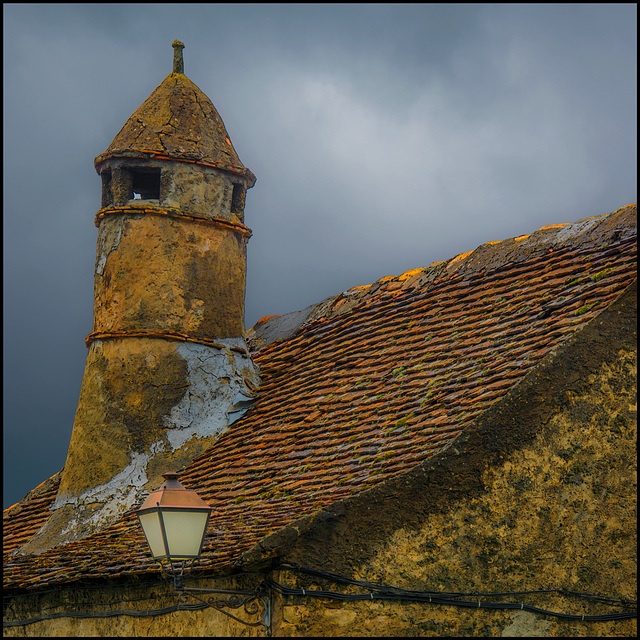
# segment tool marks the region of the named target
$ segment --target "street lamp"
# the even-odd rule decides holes
[[[270,619],[269,598],[261,585],[252,591],[188,588],[184,587],[184,574],[190,570],[196,560],[200,557],[212,508],[203,501],[195,491],[187,489],[178,481],[178,474],[174,472],[167,472],[163,474],[165,481],[160,488],[152,492],[137,511],[138,517],[153,557],[160,563],[161,570],[173,577],[174,587],[182,601],[188,595],[238,621],[249,626],[257,626],[264,625],[268,634]],[[258,622],[253,623],[243,620],[224,610],[226,608],[237,609],[242,606],[248,615],[256,615],[262,608],[263,614]],[[213,597],[204,599],[199,595],[206,593],[219,593],[230,594],[227,600]]]
[[[186,489],[178,480],[178,473],[168,472],[162,475],[166,479],[161,487],[150,494],[137,512],[138,517],[154,559],[159,561],[164,571],[167,561],[171,570],[166,572],[175,577],[180,577],[179,583],[186,567],[190,568],[193,563],[200,555],[209,518],[212,509],[201,499],[195,491]]]

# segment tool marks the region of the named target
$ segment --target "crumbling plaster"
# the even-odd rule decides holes
[[[249,356],[242,338],[221,339],[217,347],[193,343],[138,338],[134,340],[96,340],[91,345],[68,456],[52,515],[38,534],[23,548],[22,552],[38,552],[57,544],[86,536],[113,523],[147,493],[161,484],[164,471],[180,469],[212,444],[231,423],[246,411],[260,384],[259,371]],[[106,429],[96,429],[94,425],[105,425]]]

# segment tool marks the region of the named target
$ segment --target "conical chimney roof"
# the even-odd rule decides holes
[[[242,164],[231,142],[221,117],[208,97],[190,80],[183,74],[182,43],[174,41],[174,69],[130,117],[104,153],[95,158],[94,162],[97,170],[102,162],[110,157],[166,157],[171,159],[201,163],[244,176],[249,180],[248,187],[254,186],[255,180],[253,173]]]

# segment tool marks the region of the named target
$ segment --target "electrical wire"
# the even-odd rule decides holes
[[[612,606],[628,607],[637,605],[636,601],[611,598],[560,589],[536,590],[484,593],[478,592],[444,592],[407,590],[379,583],[364,582],[327,572],[300,567],[296,565],[280,565],[277,569],[288,570],[326,579],[339,583],[348,584],[366,588],[368,593],[349,594],[331,591],[286,587],[272,580],[265,581],[269,587],[282,595],[320,597],[348,601],[377,600],[399,600],[471,608],[500,609],[518,609],[564,619],[592,622],[600,622],[636,618],[637,610],[595,615],[569,614],[547,610],[520,602],[503,602],[481,601],[480,597],[494,597],[515,595],[556,593],[560,595],[592,600]],[[468,597],[479,598],[472,600],[459,599]]]
[[[342,584],[358,587],[367,591],[359,593],[344,593],[319,589],[292,588],[270,579],[263,580],[261,585],[283,596],[316,597],[344,601],[364,601],[371,600],[415,602],[468,608],[485,609],[522,610],[563,619],[590,622],[602,622],[636,618],[638,611],[619,611],[607,614],[594,615],[568,614],[548,610],[520,602],[499,602],[480,600],[482,598],[555,593],[559,595],[594,601],[606,605],[627,608],[637,606],[637,601],[558,589],[534,590],[499,592],[450,592],[409,590],[380,583],[357,580],[329,572],[286,564],[273,567],[272,571],[281,570],[304,574]],[[100,611],[62,611],[51,613],[42,613],[45,609],[41,607],[24,612],[38,611],[40,615],[21,620],[3,621],[3,627],[21,626],[37,622],[65,617],[74,618],[106,618],[118,616],[151,617],[182,610],[198,610],[208,607],[203,603],[188,603],[182,602],[176,605],[151,609],[116,609]],[[129,598],[122,598],[109,604],[119,604],[165,598],[169,593]],[[78,590],[98,592],[117,593],[123,591],[118,587],[77,585]],[[157,586],[156,582],[146,581],[135,586],[134,590],[143,590],[150,586]],[[58,590],[50,589],[32,595],[44,595]],[[5,602],[22,596],[5,596]],[[53,604],[49,609],[57,607]]]
[[[182,610],[197,610],[207,608],[206,603],[179,603],[181,604],[161,608],[144,610],[122,609],[94,612],[71,612],[65,611],[42,615],[23,620],[9,621],[3,621],[3,627],[8,627],[21,626],[37,622],[65,617],[72,618],[106,618],[118,616],[145,617],[151,617]]]
[[[384,592],[408,595],[436,595],[442,597],[493,597],[519,595],[556,593],[561,595],[598,601],[606,604],[626,606],[637,606],[637,601],[620,598],[615,598],[561,589],[531,590],[499,592],[479,592],[475,591],[469,592],[415,591],[391,586],[381,583],[361,581],[325,571],[307,568],[289,564],[285,564],[273,567],[273,570],[289,570],[327,579],[339,583],[349,584],[373,590],[379,590]]]
[[[438,605],[445,605],[472,608],[499,609],[514,609],[527,611],[565,619],[578,620],[586,622],[607,621],[619,620],[637,617],[636,611],[620,612],[597,615],[566,614],[544,609],[523,603],[504,603],[484,601],[473,601],[444,598],[437,596],[426,595],[420,596],[416,594],[412,595],[384,593],[348,594],[321,590],[301,589],[290,588],[269,580],[266,585],[281,595],[318,597],[346,601],[379,600],[399,600],[411,602],[420,602]]]

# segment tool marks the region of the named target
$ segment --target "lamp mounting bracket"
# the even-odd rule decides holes
[[[253,627],[264,626],[267,635],[270,635],[270,597],[264,586],[260,585],[252,591],[196,588],[185,588],[181,576],[176,576],[179,580],[174,580],[174,586],[179,594],[179,601],[186,603],[189,596],[235,620],[245,625]],[[261,615],[257,622],[251,622],[238,617],[225,609],[236,610],[242,608],[247,616]],[[225,594],[227,598],[217,595],[207,595],[210,594]]]

